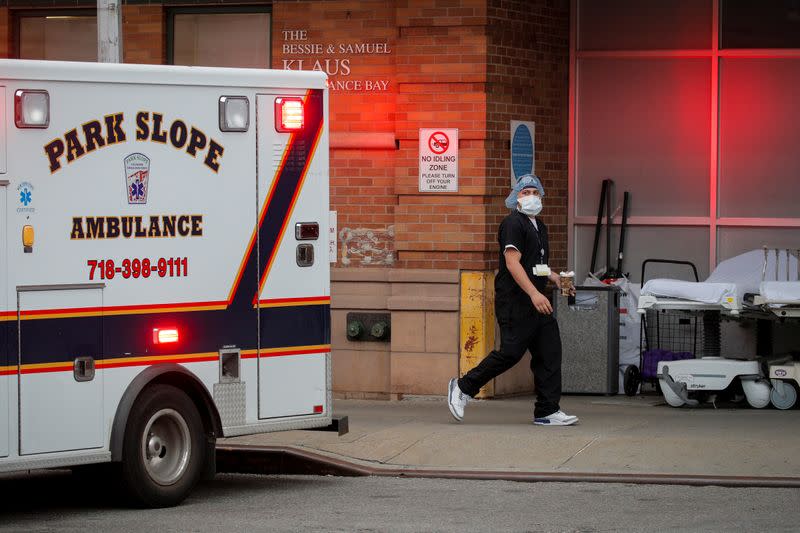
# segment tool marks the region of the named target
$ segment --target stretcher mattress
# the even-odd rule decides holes
[[[760,284],[760,295],[768,301],[787,303],[795,303],[800,304],[800,282],[796,281],[765,281]]]
[[[655,297],[681,299],[713,305],[734,304],[739,303],[736,284],[730,283],[692,282],[663,278],[661,279],[653,279],[646,282],[642,289],[641,294]]]

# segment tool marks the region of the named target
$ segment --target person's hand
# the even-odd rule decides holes
[[[534,306],[539,313],[548,315],[553,313],[552,307],[549,301],[545,296],[538,292],[532,296],[531,295],[531,300]]]

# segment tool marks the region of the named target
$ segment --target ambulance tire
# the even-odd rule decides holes
[[[121,473],[125,494],[134,505],[151,508],[174,506],[183,501],[201,477],[205,460],[205,439],[202,421],[195,405],[185,393],[170,385],[158,384],[144,388],[132,409],[127,423],[123,443]]]

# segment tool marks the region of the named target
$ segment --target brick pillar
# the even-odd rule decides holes
[[[394,235],[394,212],[397,201],[394,186],[397,167],[405,163],[398,160],[395,148],[395,103],[397,91],[395,68],[397,30],[395,19],[395,0],[274,0],[272,17],[272,67],[278,69],[324,70],[330,75],[330,185],[331,209],[336,211],[340,240],[339,264],[346,267],[390,267],[395,264]],[[351,48],[365,43],[385,45],[380,53],[357,52]],[[367,88],[367,84],[377,80],[388,81],[388,85],[377,90]]]
[[[510,185],[510,142],[509,121],[515,119],[535,122],[535,172],[542,180],[546,191],[545,206],[541,217],[548,226],[551,247],[550,264],[558,271],[567,267],[567,193],[569,54],[569,0],[488,0],[489,34],[488,45],[487,128],[487,180],[505,195]],[[486,216],[498,222],[507,212],[501,202],[494,202]]]
[[[123,62],[128,63],[153,64],[164,64],[166,60],[166,17],[164,8],[160,5],[137,5],[123,4]]]
[[[496,195],[486,209],[487,231],[494,231],[508,211],[502,202],[510,187],[510,120],[535,121],[535,172],[542,180],[546,193],[541,217],[548,226],[550,241],[550,265],[557,271],[567,268],[567,188],[568,126],[569,0],[487,0],[488,35],[487,64],[486,182]],[[495,395],[514,394],[532,389],[532,378],[528,370],[529,360],[527,355],[523,362],[495,380]],[[493,253],[497,254],[496,240]]]
[[[479,270],[491,268],[496,256],[493,244],[494,230],[486,216],[493,192],[486,179],[486,152],[487,13],[485,0],[462,1],[437,0],[426,3],[398,3],[397,20],[399,35],[397,50],[398,98],[396,128],[400,146],[395,189],[397,196],[395,235],[399,266],[409,268],[474,269]],[[420,193],[418,181],[419,128],[458,128],[459,177],[457,193]]]

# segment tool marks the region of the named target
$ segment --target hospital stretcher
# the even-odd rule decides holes
[[[765,247],[722,262],[705,282],[690,282],[672,279],[654,279],[645,282],[645,265],[650,262],[690,265],[698,281],[696,268],[689,261],[649,260],[643,264],[642,273],[643,284],[638,310],[642,315],[641,375],[637,376],[634,369],[625,378],[657,381],[669,405],[697,405],[697,397],[703,398],[730,387],[734,381],[740,382],[746,399],[752,407],[764,407],[772,401],[775,407],[786,409],[794,406],[797,396],[796,385],[800,379],[800,363],[788,360],[770,364],[765,376],[760,360],[743,360],[720,357],[720,319],[751,320],[773,319],[783,321],[800,319],[800,251]],[[633,383],[626,384],[626,393],[636,389]]]

